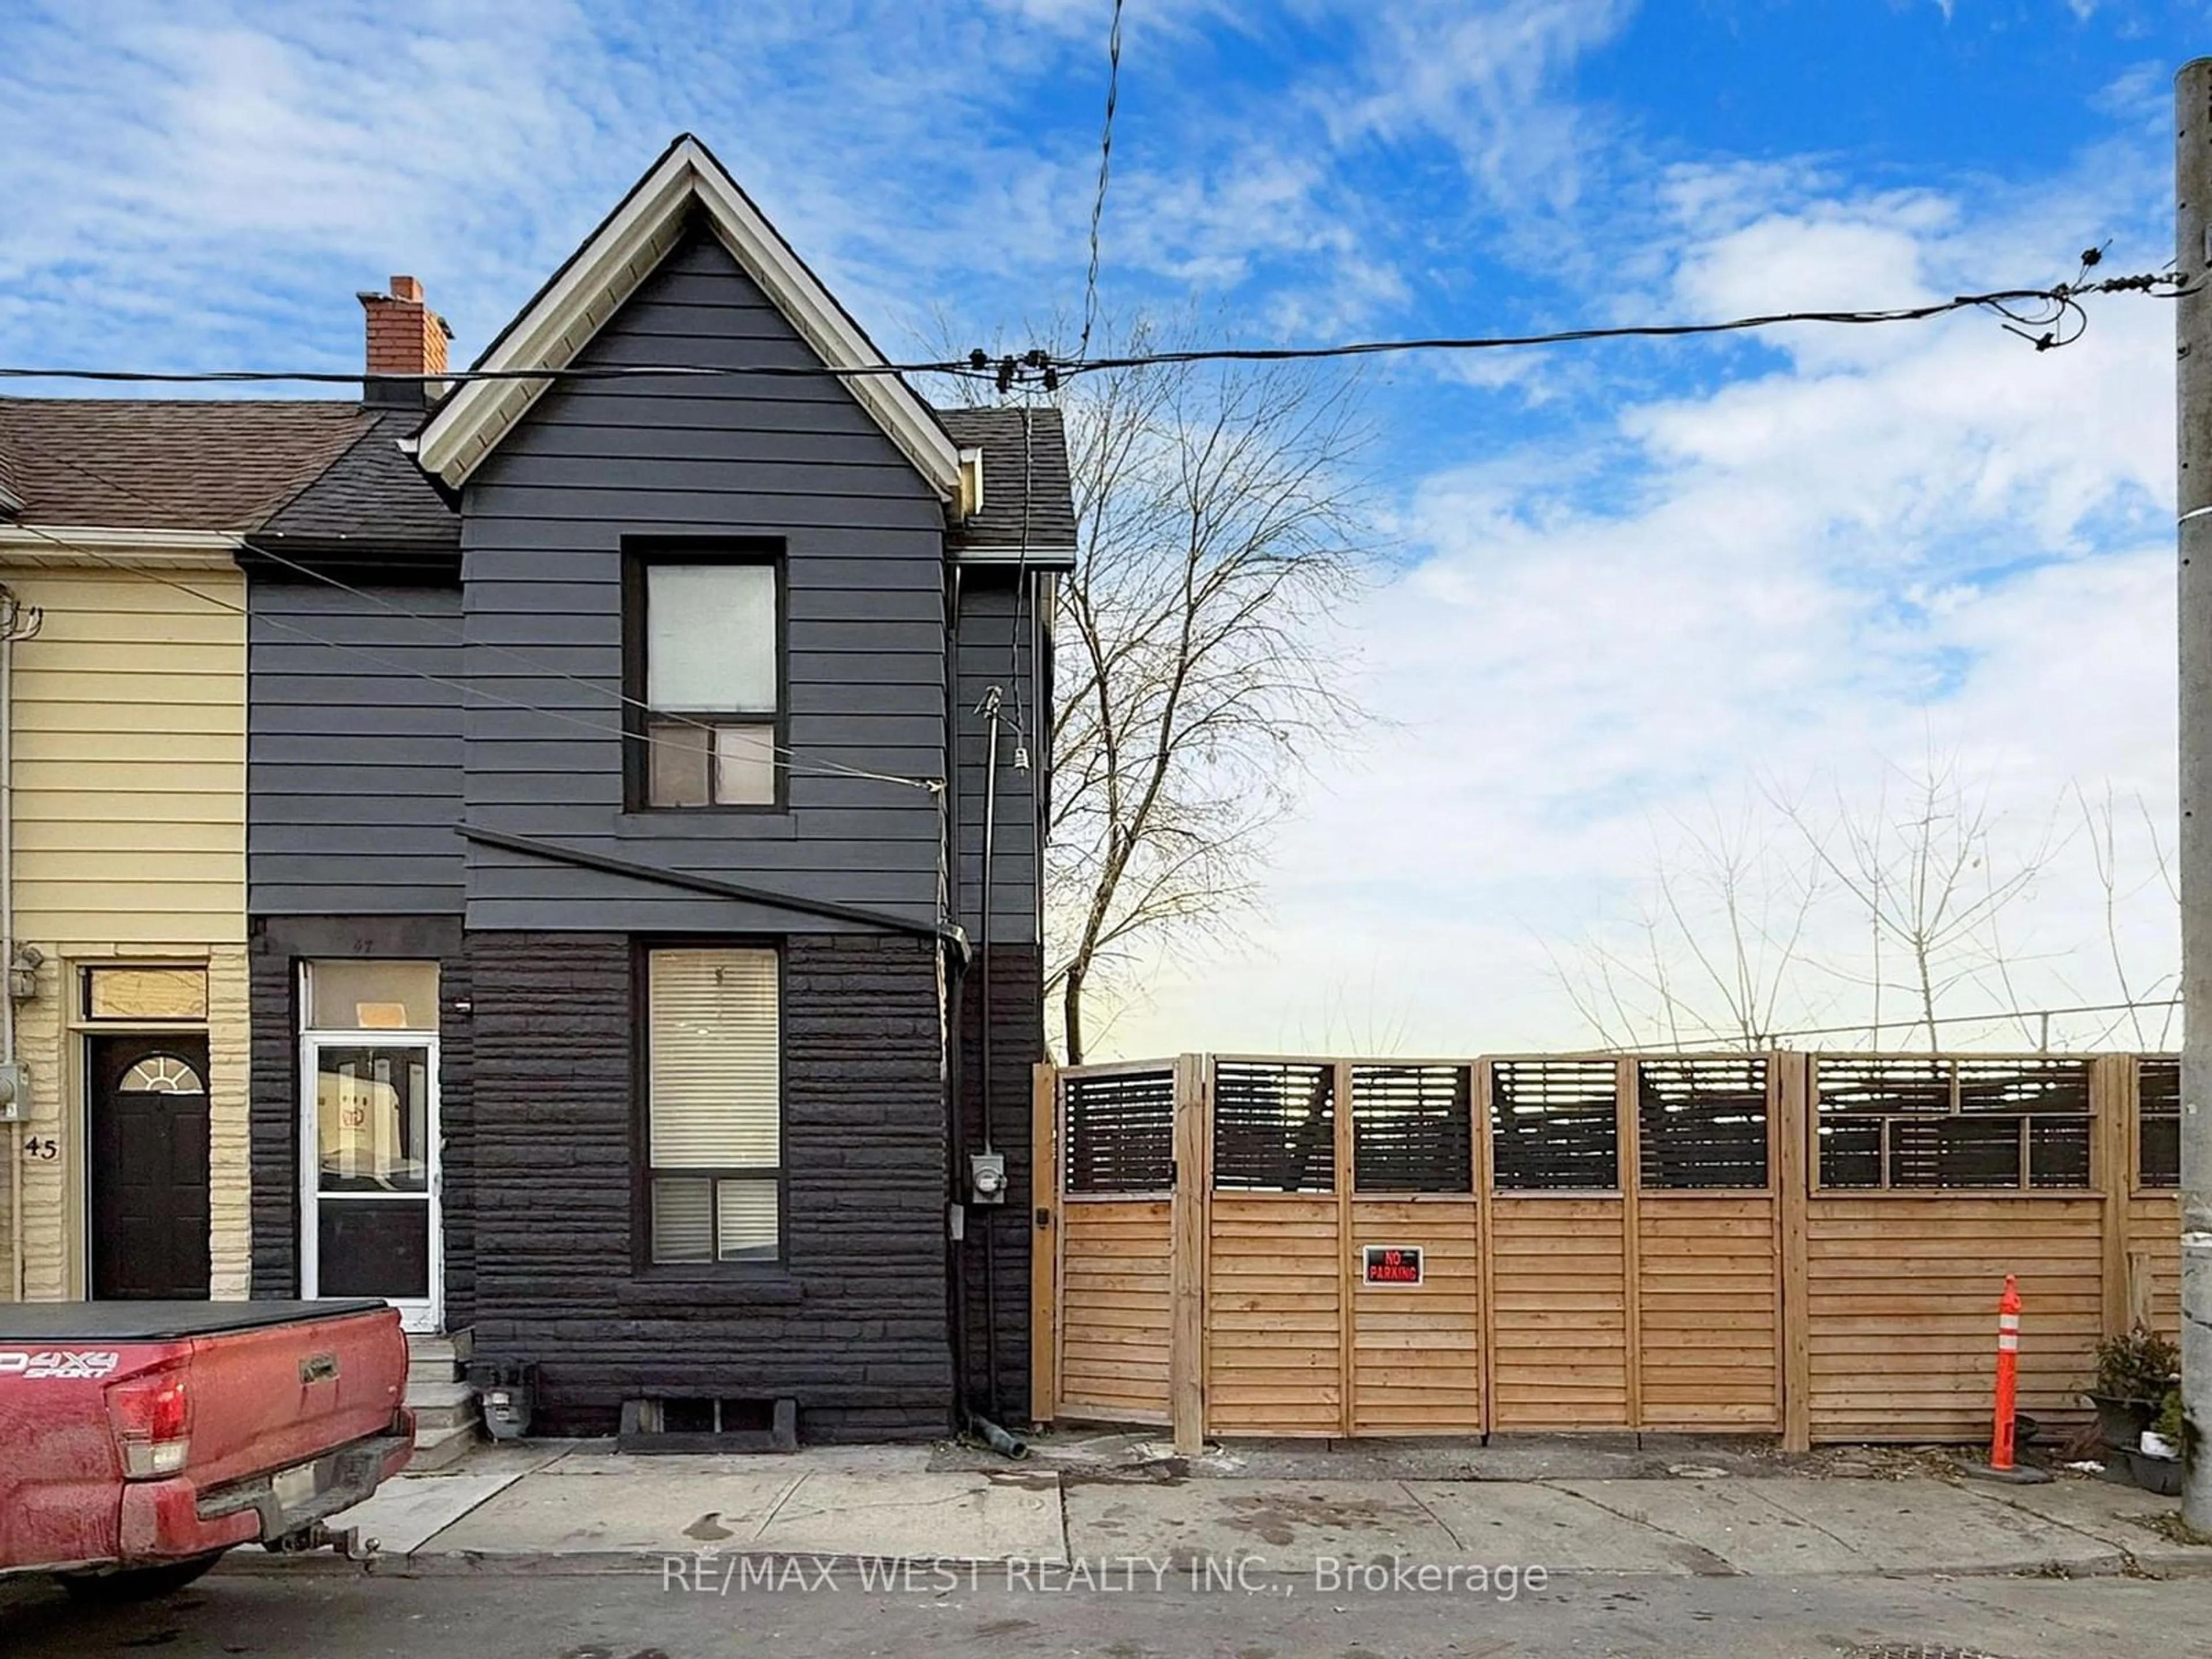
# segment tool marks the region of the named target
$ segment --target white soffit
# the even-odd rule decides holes
[[[568,365],[659,265],[682,234],[686,212],[696,202],[728,251],[825,364],[836,368],[879,368],[885,360],[702,144],[688,135],[677,142],[559,275],[511,325],[478,368],[494,370],[558,368]],[[550,384],[530,380],[476,380],[465,383],[444,404],[420,435],[418,458],[424,468],[458,489]],[[897,375],[849,375],[842,383],[942,498],[957,502],[961,492],[961,454],[927,406]]]

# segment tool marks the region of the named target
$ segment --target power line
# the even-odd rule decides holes
[[[1123,0],[1113,0],[1108,47],[1109,71],[1100,150],[1100,161],[1090,227],[1088,269],[1086,276],[1083,320],[1078,358],[1087,356],[1097,312],[1097,292],[1101,258],[1101,228],[1109,177],[1113,129],[1118,99],[1118,81],[1122,46]]]
[[[244,369],[196,371],[152,371],[0,366],[0,380],[46,379],[88,382],[167,384],[322,384],[358,386],[365,381],[430,386],[479,382],[533,382],[563,383],[659,378],[720,378],[738,377],[860,379],[933,374],[981,380],[971,362],[961,361],[836,366],[821,362],[800,364],[550,366],[506,369],[469,368],[432,374]]]
[[[429,617],[254,542],[234,537],[234,548],[268,560],[405,618],[434,629],[459,642],[506,657],[546,678],[565,681],[669,723],[684,725],[711,733],[717,723],[687,715],[664,714],[647,702],[583,676],[568,672],[512,647],[488,641],[468,641],[465,630],[442,618]],[[879,773],[817,757],[806,769],[791,766],[799,752],[786,745],[773,743],[755,745],[782,758],[776,763],[792,775],[841,775],[927,789],[932,787],[928,781]],[[128,495],[152,508],[161,505],[128,485],[76,459],[34,442],[25,446],[85,477]],[[651,746],[665,742],[642,732],[632,733],[623,729],[621,733]],[[559,712],[507,700],[515,707],[559,717]],[[283,628],[289,624],[262,611],[258,618]],[[22,526],[52,542],[58,538],[27,524]],[[289,629],[314,641],[318,637],[292,625]],[[340,649],[354,649],[330,641],[317,641]],[[425,675],[439,684],[459,684]],[[621,728],[594,726],[591,729],[615,732]],[[100,556],[79,546],[76,550]]]
[[[1023,512],[1017,564],[1013,615],[1010,627],[1008,675],[1014,702],[1014,725],[1018,743],[1026,750],[1030,743],[1027,722],[1030,715],[1024,700],[1021,652],[1029,612],[1029,563],[1031,529],[1031,494],[1033,487],[1033,409],[1026,403],[1021,406],[1024,454]],[[1041,731],[1046,720],[1043,710],[1035,711]]]
[[[2130,292],[2176,298],[2184,291],[2177,274],[2162,272],[2038,289],[2012,289],[1960,295],[1915,307],[1856,310],[1781,312],[1702,323],[1662,323],[1597,326],[1527,335],[1425,337],[1361,341],[1321,347],[1198,348],[1096,358],[1047,358],[1039,365],[1014,360],[1018,368],[1035,368],[1061,378],[1097,370],[1223,362],[1279,362],[1425,352],[1463,352],[1626,339],[1663,339],[1729,334],[1794,325],[1860,326],[1923,320],[1969,310],[1990,311],[2040,350],[2063,348],[2080,339],[2088,318],[2079,301],[2085,295]]]
[[[1590,342],[1716,336],[1799,325],[1863,326],[1925,320],[1968,310],[1990,311],[2040,350],[2062,348],[2078,341],[2087,323],[2085,296],[2138,292],[2172,299],[2191,291],[2179,273],[2163,271],[2045,287],[2001,289],[1911,307],[1845,310],[1775,312],[1716,321],[1604,325],[1528,334],[1370,339],[1319,346],[1210,347],[1103,356],[1059,356],[1040,349],[996,357],[979,348],[961,361],[843,367],[825,364],[686,365],[454,371],[435,375],[378,375],[300,370],[160,371],[0,367],[0,380],[46,380],[128,384],[324,384],[356,386],[368,377],[404,384],[465,384],[477,380],[550,382],[651,378],[716,379],[761,375],[790,378],[939,374],[995,384],[1003,395],[1018,385],[1054,390],[1062,378],[1099,370],[1209,362],[1316,361],[1370,356],[1534,348]]]

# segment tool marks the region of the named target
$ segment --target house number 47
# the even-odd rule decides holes
[[[22,1142],[25,1157],[31,1161],[51,1162],[59,1160],[59,1145],[57,1138],[50,1136],[28,1137]]]

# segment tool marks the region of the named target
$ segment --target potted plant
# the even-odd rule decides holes
[[[2177,1346],[2161,1334],[2138,1325],[2125,1334],[2105,1338],[2097,1345],[2097,1384],[2088,1397],[2097,1412],[2100,1437],[2107,1445],[2127,1452],[2138,1449],[2142,1435],[2160,1413],[2161,1403],[2180,1364]]]
[[[2159,1412],[2150,1427],[2142,1431],[2138,1449],[2129,1451],[2127,1459],[2132,1478],[2140,1488],[2166,1496],[2177,1495],[2182,1488],[2183,1469],[2180,1455],[2184,1431],[2181,1394],[2178,1386],[2169,1386],[2164,1392]]]

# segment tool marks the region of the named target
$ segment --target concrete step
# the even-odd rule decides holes
[[[406,1395],[406,1404],[416,1413],[418,1432],[476,1422],[480,1419],[477,1392],[464,1382],[455,1381],[410,1382]]]
[[[434,1472],[459,1462],[478,1442],[477,1425],[473,1420],[442,1427],[425,1428],[418,1423],[415,1449],[408,1468],[414,1473]]]

